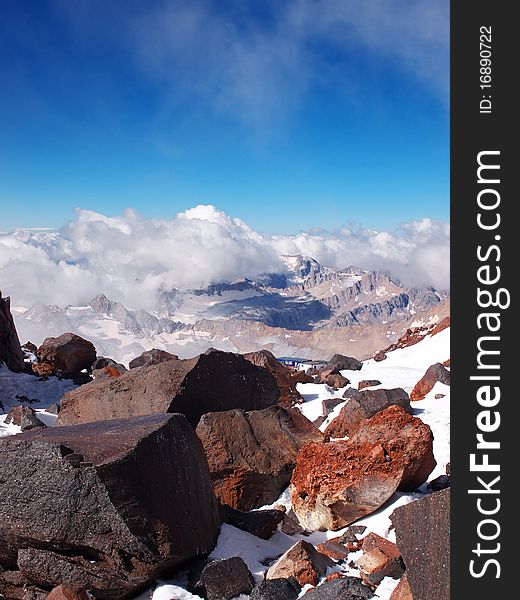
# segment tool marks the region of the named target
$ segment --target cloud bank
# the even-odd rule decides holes
[[[148,219],[128,208],[121,216],[109,217],[89,210],[77,210],[76,218],[57,231],[19,230],[0,234],[0,288],[5,295],[11,295],[15,305],[29,306],[38,301],[61,306],[86,304],[96,293],[101,292],[131,308],[156,309],[160,292],[174,289],[199,288],[214,282],[232,281],[244,277],[252,278],[265,272],[283,272],[286,268],[279,256],[301,254],[313,257],[324,265],[342,267],[354,265],[367,269],[383,269],[393,274],[409,285],[430,285],[442,289],[449,288],[449,227],[447,223],[425,219],[403,224],[394,232],[344,228],[334,232],[320,230],[292,235],[265,235],[254,230],[239,218],[232,218],[211,205],[200,205],[182,212],[170,219]]]

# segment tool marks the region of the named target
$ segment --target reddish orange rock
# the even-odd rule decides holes
[[[402,577],[397,586],[394,590],[389,600],[414,600],[408,580],[406,572]]]
[[[361,422],[349,440],[352,443],[362,443],[381,444],[384,448],[388,461],[395,465],[396,470],[402,469],[402,475],[398,488],[402,491],[414,491],[424,483],[437,464],[433,454],[433,435],[429,426],[420,419],[410,415],[399,406],[392,406],[365,421]]]
[[[317,551],[312,544],[305,541],[299,541],[294,545],[273,564],[267,572],[266,579],[275,579],[293,577],[298,581],[301,586],[308,584],[316,586],[321,576],[325,574],[328,567],[332,567],[336,564],[333,560]]]
[[[433,388],[437,381],[446,385],[450,385],[450,372],[440,363],[435,363],[428,368],[422,378],[417,383],[411,393],[410,397],[411,401],[417,401],[422,400]]]
[[[400,553],[395,544],[381,537],[374,533],[369,533],[362,541],[363,554],[356,562],[356,566],[359,568],[363,581],[369,585],[375,587],[387,576],[396,579],[403,575],[404,568]]]

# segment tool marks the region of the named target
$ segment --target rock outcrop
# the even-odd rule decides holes
[[[285,409],[279,406],[274,406],[263,410],[247,412],[240,410],[204,414],[197,427],[196,432],[204,447],[208,461],[216,495],[222,503],[240,510],[249,510],[274,502],[289,483],[298,452],[308,442],[324,440],[323,434],[317,429],[296,409]]]
[[[405,563],[407,579],[413,598],[424,598],[430,600],[443,600],[450,597],[450,489],[431,494],[422,499],[397,508],[392,513],[391,520],[395,528],[397,544]]]
[[[62,583],[89,589],[97,599],[124,599],[150,585],[154,579],[185,561],[209,553],[215,544],[220,524],[220,511],[213,489],[202,447],[184,416],[160,414],[127,420],[108,421],[76,426],[36,430],[0,440],[0,569],[11,570],[38,587],[49,590]]]
[[[428,368],[423,376],[414,387],[410,395],[410,399],[413,401],[419,401],[424,399],[427,394],[431,391],[436,383],[439,382],[449,386],[450,384],[450,371],[440,363],[435,363]]]
[[[393,405],[401,406],[405,411],[411,414],[412,410],[408,394],[401,388],[390,389],[363,390],[352,396],[336,418],[330,423],[325,432],[330,438],[341,438],[351,434],[360,422]]]
[[[89,341],[73,333],[65,333],[57,337],[47,337],[37,351],[37,356],[40,363],[51,366],[53,374],[60,374],[69,377],[79,374],[83,369],[90,369],[96,359],[96,350],[93,344]]]
[[[342,370],[362,370],[363,363],[355,358],[351,357],[344,356],[340,354],[336,354],[327,362],[327,367],[331,369],[336,369],[338,372]]]
[[[128,371],[119,377],[94,381],[65,394],[62,400],[58,424],[65,425],[159,413],[176,412],[183,413],[192,425],[196,426],[201,416],[207,412],[224,411],[232,409],[257,410],[276,404],[279,397],[278,385],[272,375],[262,368],[258,367],[236,354],[213,350],[194,358],[186,360],[171,359],[161,363]]]
[[[18,372],[24,370],[24,356],[17,333],[10,307],[10,297],[3,298],[0,291],[0,364],[3,362],[12,371]]]

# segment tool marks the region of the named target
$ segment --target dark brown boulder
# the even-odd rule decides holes
[[[377,380],[363,380],[358,383],[358,390],[362,390],[366,388],[375,386],[380,385],[381,385],[381,381]]]
[[[11,370],[17,372],[24,370],[25,365],[24,360],[24,356],[17,333],[13,317],[10,310],[10,297],[3,298],[0,291],[0,364],[3,362]]]
[[[276,561],[268,570],[266,574],[266,579],[274,579],[294,577],[298,582],[302,586],[306,584],[316,585],[321,577],[326,573],[327,568],[335,566],[335,562],[325,555],[318,552],[312,544],[301,540],[295,544]]]
[[[247,512],[238,510],[224,504],[223,508],[225,521],[229,524],[237,528],[263,539],[269,539],[277,530],[279,524],[283,522],[285,515],[285,511],[273,509],[265,510],[256,510]]]
[[[30,407],[24,406],[16,406],[11,408],[5,419],[6,424],[11,424],[21,427],[22,431],[27,431],[36,427],[45,427],[45,425],[36,415],[36,411]]]
[[[435,363],[429,367],[422,378],[416,384],[410,395],[410,399],[413,401],[417,401],[422,400],[433,388],[437,381],[446,385],[450,385],[450,371],[440,363]]]
[[[178,356],[170,353],[166,351],[159,349],[154,348],[144,352],[140,355],[129,362],[129,368],[131,369],[141,367],[147,367],[153,365],[159,364],[166,361],[174,359],[178,361]]]
[[[322,401],[322,412],[325,417],[329,415],[333,411],[335,407],[344,402],[344,398],[331,397],[333,398],[327,398]]]
[[[77,426],[35,430],[0,440],[0,566],[5,569],[16,569],[36,586],[48,589],[63,583],[85,588],[101,599],[125,598],[150,585],[155,579],[185,561],[209,553],[215,544],[220,524],[220,510],[214,494],[203,448],[184,416],[160,414],[126,420],[107,421]]]
[[[279,396],[278,386],[273,376],[264,369],[254,365],[239,355],[214,350],[194,358],[186,360],[171,359],[161,363],[128,371],[119,377],[94,381],[65,394],[62,400],[58,424],[66,425],[158,413],[177,412],[184,414],[192,425],[196,426],[201,416],[208,412],[224,411],[236,408],[247,410],[262,409],[277,403]]]
[[[413,597],[418,599],[443,600],[450,597],[450,488],[431,494],[422,499],[397,508],[392,513],[391,520],[395,528],[397,544],[405,563],[407,578]]]
[[[361,370],[363,365],[362,362],[352,357],[348,357],[340,354],[336,354],[327,362],[327,368],[334,369],[338,372],[341,370]]]
[[[329,581],[309,591],[302,597],[306,600],[368,600],[374,596],[371,588],[364,584],[361,579],[353,577],[344,577]]]
[[[348,441],[337,441],[328,443],[308,443],[298,454],[291,481],[291,503],[301,525],[308,531],[323,530],[338,530],[379,508],[397,490],[402,478],[404,467],[399,461],[387,460],[388,455],[381,444],[355,443]]]
[[[296,600],[301,592],[301,586],[294,577],[287,578],[269,579],[265,580],[253,589],[250,596],[250,600]]]
[[[47,600],[47,591],[35,586],[18,571],[3,571],[0,567],[0,598],[8,600]]]
[[[303,400],[296,388],[296,384],[305,374],[301,371],[301,375],[279,362],[272,353],[266,350],[244,354],[244,358],[259,367],[266,369],[275,379],[280,391],[279,403],[285,407],[291,407],[296,404],[300,404]]]
[[[289,483],[298,451],[309,441],[323,440],[323,435],[296,409],[285,409],[279,406],[273,406],[264,410],[247,412],[240,410],[204,414],[197,427],[196,432],[204,447],[208,461],[216,495],[222,503],[240,510],[250,510],[274,502]]]
[[[320,377],[320,382],[325,384],[334,389],[338,389],[344,387],[350,383],[350,380],[338,373],[331,373],[323,372]]]
[[[43,343],[38,349],[37,354],[39,362],[51,366],[54,373],[61,373],[66,376],[73,376],[78,374],[85,369],[90,369],[96,358],[96,352],[95,348],[91,342],[73,333],[65,333],[57,337],[50,337],[45,339]]]
[[[392,389],[363,390],[352,396],[343,408],[340,413],[328,426],[325,433],[332,438],[341,438],[350,434],[357,426],[360,422],[393,405],[400,406],[411,415],[412,411],[408,394],[402,388],[395,388]]]
[[[242,594],[248,595],[252,590],[254,586],[254,579],[243,559],[239,557],[232,557],[232,558],[213,561],[205,566],[198,581],[195,585],[194,590],[196,594],[201,595],[208,600],[230,600]]]
[[[369,419],[359,422],[357,427],[352,433],[349,441],[354,444],[359,443],[379,444],[386,450],[388,462],[394,462],[397,468],[403,468],[403,472],[399,486],[400,491],[416,491],[426,480],[436,466],[436,462],[433,454],[433,435],[429,426],[420,419],[409,415],[403,408],[394,405],[376,414]]]

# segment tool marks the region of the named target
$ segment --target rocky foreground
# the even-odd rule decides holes
[[[449,455],[446,433],[449,392],[449,318],[436,325],[408,331],[399,341],[363,363],[342,355],[299,372],[282,366],[267,350],[243,355],[211,350],[187,360],[157,349],[145,352],[125,366],[100,355],[89,341],[70,333],[45,340],[40,347],[19,342],[7,299],[0,301],[0,436],[0,597],[16,600],[146,599],[169,600],[250,598],[254,600],[357,600],[375,598],[397,600],[444,600],[449,597]]]

